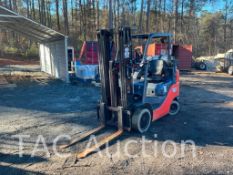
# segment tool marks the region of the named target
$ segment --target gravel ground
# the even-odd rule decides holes
[[[12,88],[8,88],[0,87],[0,174],[96,174],[233,174],[233,78],[225,74],[203,73],[189,73],[183,74],[181,79],[181,102],[182,108],[180,113],[176,116],[167,116],[153,123],[148,133],[144,135],[146,141],[145,148],[147,155],[142,154],[142,136],[136,133],[130,133],[126,132],[116,141],[111,144],[108,149],[102,148],[101,155],[98,153],[93,154],[82,160],[77,160],[74,154],[88,143],[86,141],[62,152],[64,153],[73,153],[70,157],[63,158],[56,156],[53,149],[52,144],[57,135],[66,134],[74,137],[97,126],[95,109],[99,96],[100,90],[96,87],[81,83],[77,85],[70,85],[56,80],[36,78],[27,76],[27,78],[11,77],[6,77],[7,81],[17,85]],[[23,158],[18,158],[19,148],[18,138],[12,137],[16,135],[30,135],[30,137],[24,138],[23,153]],[[36,152],[32,159],[31,155],[39,138],[40,143],[38,148],[48,147],[49,155],[43,150]],[[190,140],[196,143],[195,150],[191,144],[185,144],[184,154],[182,154],[182,142]],[[125,151],[126,145],[131,156],[127,156]],[[109,133],[111,129],[107,129],[103,134]],[[119,145],[119,155],[115,154]],[[176,154],[172,154],[176,146]],[[171,144],[168,140],[174,142],[174,145]],[[42,144],[44,138],[46,145]],[[39,135],[43,135],[42,139]]]

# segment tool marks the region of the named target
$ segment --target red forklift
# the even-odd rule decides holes
[[[131,29],[127,27],[121,27],[118,32],[118,42],[115,46],[114,39],[114,35],[112,30],[100,30],[97,34],[99,50],[99,63],[101,90],[101,98],[97,108],[97,115],[100,122],[100,127],[94,129],[82,135],[78,138],[73,140],[70,144],[65,146],[65,148],[75,144],[91,135],[95,134],[101,130],[108,126],[117,128],[116,132],[106,137],[91,148],[89,148],[78,154],[77,158],[83,158],[93,152],[98,148],[104,145],[110,141],[120,136],[125,130],[130,131],[134,130],[140,133],[144,133],[148,131],[152,121],[157,120],[169,114],[171,115],[175,115],[180,111],[179,96],[179,91],[180,87],[179,78],[179,72],[177,69],[176,61],[172,52],[172,35],[168,33],[157,33],[134,35],[131,34]],[[149,45],[155,41],[159,41],[166,44],[167,48],[161,55],[148,55],[147,52]],[[144,42],[141,53],[135,48]],[[116,55],[112,54],[114,47],[118,49]]]

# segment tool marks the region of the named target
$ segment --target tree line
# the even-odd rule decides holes
[[[116,30],[121,26],[130,26],[135,33],[164,32],[170,32],[174,34],[175,43],[188,44],[193,44],[193,51],[195,56],[206,55],[213,55],[220,52],[224,52],[233,47],[233,0],[221,0],[223,8],[218,11],[204,10],[207,5],[211,6],[220,3],[219,0],[0,0],[0,4],[16,12],[47,26],[65,34],[69,36],[69,43],[79,50],[84,40],[96,40],[96,30],[100,28],[112,28]],[[33,42],[29,41],[27,43],[23,37],[16,35],[12,38],[11,34],[1,35],[0,40],[7,40],[6,44],[16,47],[19,42],[26,43],[25,47],[30,48]]]

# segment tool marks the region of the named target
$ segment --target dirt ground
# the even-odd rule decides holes
[[[38,59],[30,59],[14,58],[0,58],[0,66],[15,65],[38,65],[40,64]]]
[[[108,149],[104,148],[101,151],[102,155],[96,153],[91,155],[84,159],[78,160],[76,158],[75,153],[85,146],[86,142],[77,145],[62,152],[73,153],[70,157],[62,158],[56,156],[53,150],[52,144],[54,140],[58,135],[65,134],[75,137],[97,126],[96,117],[96,105],[99,98],[100,88],[81,83],[77,85],[66,84],[57,80],[34,78],[27,76],[27,78],[12,77],[8,76],[4,79],[17,85],[11,88],[0,87],[0,174],[118,174],[233,174],[233,78],[225,74],[205,73],[193,73],[182,74],[181,79],[181,95],[180,99],[182,107],[180,113],[176,116],[167,116],[153,123],[148,133],[144,135],[147,140],[145,147],[146,155],[142,154],[142,135],[135,133],[130,133],[126,132],[116,141],[111,144]],[[42,150],[36,153],[32,159],[31,155],[39,135],[43,135],[50,154],[48,155]],[[23,157],[19,159],[19,142],[15,135],[30,135],[30,137],[24,138],[23,153]],[[184,154],[181,153],[182,147],[181,142],[190,140],[196,143],[195,150],[190,144],[186,144]],[[129,153],[134,156],[129,157],[125,154],[124,149],[128,144]],[[173,141],[175,145],[168,144],[164,147],[167,140]],[[177,149],[177,153],[171,156],[175,146]],[[119,155],[115,154],[120,144]],[[111,131],[108,128],[103,135]],[[44,148],[41,139],[40,148]],[[161,153],[166,150],[167,156]],[[109,152],[110,156],[106,153]]]
[[[0,58],[0,75],[7,75],[27,73],[31,74],[36,72],[40,72],[41,71],[40,64],[38,60],[34,60],[16,59],[8,59]]]

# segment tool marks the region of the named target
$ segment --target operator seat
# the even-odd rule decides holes
[[[150,61],[149,70],[149,74],[148,81],[153,82],[159,82],[163,81],[164,77],[164,75],[163,77],[166,65],[165,61],[160,59],[158,59]]]
[[[169,63],[161,59],[154,59],[149,62],[148,75],[147,80],[152,83],[158,83],[164,81],[166,81],[169,77],[170,76],[169,69]],[[137,76],[137,81],[138,79],[139,81],[144,74],[145,68],[144,65],[138,73]]]

